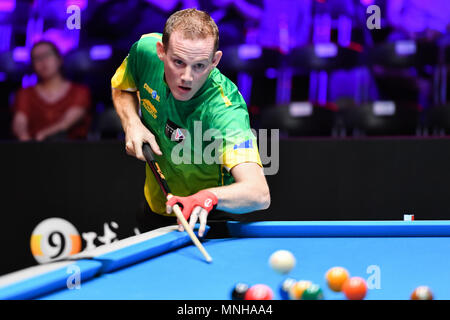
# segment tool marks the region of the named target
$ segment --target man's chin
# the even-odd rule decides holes
[[[183,94],[177,93],[173,93],[173,96],[176,100],[181,101],[187,101],[191,99],[193,95],[193,93],[191,92],[190,92]]]

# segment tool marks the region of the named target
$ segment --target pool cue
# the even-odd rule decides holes
[[[155,159],[153,152],[149,144],[145,142],[142,147],[144,156],[159,185],[167,200],[173,196],[163,174],[160,169],[158,164]],[[175,204],[173,207],[175,214],[181,223],[193,242],[201,252],[207,261],[208,262],[213,262],[211,257],[204,248],[196,236],[188,223],[184,217],[178,204]]]

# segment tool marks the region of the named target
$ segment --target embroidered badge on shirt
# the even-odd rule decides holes
[[[185,129],[181,128],[181,127],[170,120],[168,119],[166,123],[165,130],[165,135],[172,141],[178,142],[178,143],[182,142],[185,138]]]

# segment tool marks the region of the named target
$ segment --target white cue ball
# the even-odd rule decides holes
[[[285,274],[291,271],[295,265],[296,261],[295,257],[294,256],[290,251],[286,250],[279,250],[275,252],[270,256],[269,260],[269,264],[271,268],[278,272],[278,273]]]

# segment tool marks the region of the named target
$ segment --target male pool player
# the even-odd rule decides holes
[[[236,86],[216,68],[222,56],[222,52],[218,50],[219,34],[217,26],[208,13],[194,9],[185,9],[174,13],[168,18],[162,34],[154,33],[143,35],[133,46],[111,80],[113,101],[125,132],[126,152],[145,162],[142,150],[143,143],[149,144],[174,196],[167,201],[147,164],[144,191],[146,202],[145,231],[176,223],[176,218],[171,208],[177,203],[182,207],[182,213],[192,228],[199,221],[199,236],[203,236],[208,219],[232,219],[231,216],[268,208],[270,204],[270,192],[264,175],[255,137],[251,131],[246,104]],[[181,148],[182,157],[189,161],[180,161],[179,157]],[[183,227],[179,224],[179,230],[183,232]],[[206,132],[213,133],[207,138]],[[210,161],[212,156],[217,161]],[[217,150],[216,155],[211,149]]]

